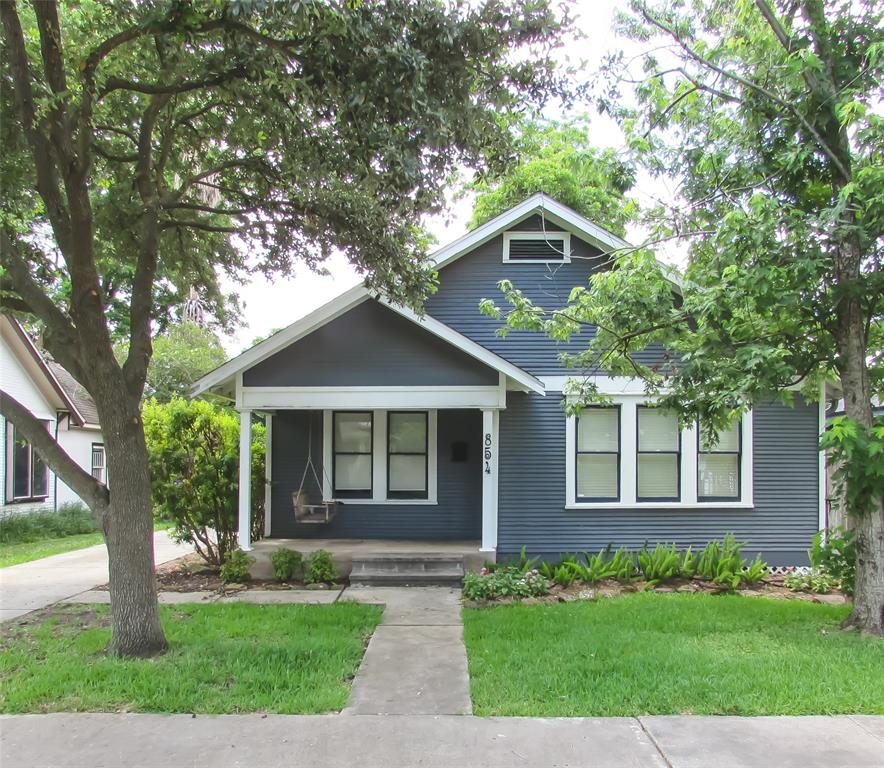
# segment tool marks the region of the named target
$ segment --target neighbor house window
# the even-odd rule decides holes
[[[32,446],[11,422],[7,422],[7,437],[6,497],[8,501],[29,500],[42,500],[48,496],[48,467]],[[49,429],[49,421],[42,421],[44,425]]]
[[[507,263],[514,262],[540,263],[554,262],[565,263],[570,262],[570,233],[564,232],[532,232],[505,232],[503,238],[503,261]]]
[[[638,406],[637,411],[637,501],[677,501],[680,497],[680,434],[677,415],[651,406]]]
[[[103,444],[92,444],[91,475],[97,480],[102,483],[106,483],[105,453]]]
[[[740,475],[742,440],[740,421],[736,421],[729,429],[718,433],[718,442],[714,445],[703,436],[698,428],[698,501],[712,501],[721,500],[734,501],[740,499]]]
[[[620,406],[584,408],[577,419],[576,460],[576,496],[579,501],[619,501],[620,447]]]
[[[388,498],[409,498],[426,499],[428,488],[428,414],[424,412],[392,412],[388,412]]]
[[[372,498],[372,472],[373,468],[372,455],[373,432],[372,411],[363,412],[334,412],[333,417],[333,479],[335,496],[343,498]]]

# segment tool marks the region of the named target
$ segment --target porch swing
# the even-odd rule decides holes
[[[313,428],[313,419],[311,413],[308,430],[308,455],[298,490],[292,493],[292,499],[295,519],[297,523],[314,524],[329,524],[336,514],[338,503],[335,499],[329,500],[324,499],[324,486],[317,473],[312,457],[313,442],[312,438]],[[314,483],[318,491],[312,498],[322,500],[317,503],[311,502],[311,496],[307,493],[306,486],[308,469],[311,473]],[[324,465],[323,474],[330,488],[331,483]]]

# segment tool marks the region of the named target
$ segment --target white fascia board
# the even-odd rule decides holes
[[[501,357],[438,320],[428,315],[420,316],[409,308],[394,304],[384,299],[379,299],[380,303],[411,321],[477,360],[505,375],[521,386],[540,395],[545,395],[545,387],[539,379]]]
[[[239,373],[255,365],[351,309],[369,298],[370,294],[366,287],[361,284],[344,293],[297,321],[200,378],[193,386],[191,396],[200,395],[234,377]]]

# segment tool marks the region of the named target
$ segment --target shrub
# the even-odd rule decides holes
[[[464,597],[469,600],[490,599],[502,597],[513,597],[517,598],[541,596],[548,593],[548,582],[535,568],[523,573],[517,566],[502,566],[493,571],[488,571],[484,568],[479,572],[469,572],[464,576],[463,593]]]
[[[150,400],[145,402],[142,409],[152,483],[152,496],[155,515],[172,521],[174,538],[193,544],[197,552],[208,562],[215,565],[223,563],[227,555],[237,544],[238,504],[239,418],[233,410],[204,401],[188,401],[175,398],[164,404]],[[259,538],[263,531],[264,469],[264,428],[256,425],[253,429],[252,456],[252,537]]]
[[[813,569],[819,571],[824,571],[833,577],[839,584],[841,589],[848,594],[853,594],[855,581],[856,565],[856,553],[853,531],[836,528],[828,531],[826,536],[822,530],[814,536],[809,554],[809,558]]]
[[[48,510],[29,513],[16,513],[0,518],[0,543],[9,544],[32,542],[94,532],[98,530],[94,517],[87,507],[81,503],[69,503],[60,504],[57,510]]]
[[[817,594],[827,593],[838,586],[837,580],[830,574],[821,570],[814,569],[805,573],[788,573],[784,578],[784,583],[787,588],[793,591],[819,593]]]
[[[226,557],[220,568],[220,577],[223,582],[228,583],[242,583],[250,580],[250,566],[255,562],[255,558],[249,555],[245,552],[238,548],[228,552]]]
[[[286,548],[279,548],[272,552],[269,559],[273,570],[275,579],[281,582],[289,581],[294,575],[303,569],[303,555],[298,551]]]
[[[665,581],[679,576],[682,559],[679,554],[674,543],[669,548],[659,542],[653,550],[648,550],[646,544],[638,553],[637,557],[639,568],[650,587]]]
[[[306,584],[325,583],[333,583],[337,581],[338,575],[331,553],[323,549],[319,549],[310,553],[307,558],[307,564],[305,570],[304,580]]]

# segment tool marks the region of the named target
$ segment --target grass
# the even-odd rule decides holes
[[[381,617],[381,607],[349,603],[329,605],[255,605],[227,604],[160,606],[170,650],[151,660],[124,660],[110,657],[104,652],[110,638],[109,621],[106,606],[72,606],[56,609],[36,623],[21,621],[4,629],[0,649],[0,713],[79,711],[205,713],[262,712],[312,714],[342,709],[349,697],[349,683],[358,668],[368,639]]]
[[[884,641],[838,629],[850,608],[793,601],[727,596],[640,593],[603,601],[529,606],[515,605],[463,611],[474,711],[483,716],[636,716],[644,714],[695,714],[787,715],[853,713],[884,714]]]
[[[49,556],[80,549],[102,543],[103,538],[90,511],[83,504],[61,504],[57,511],[48,510],[29,514],[14,514],[0,519],[0,568],[37,560]],[[169,521],[157,521],[154,526],[154,530],[163,530],[172,527]]]
[[[78,534],[59,538],[45,539],[32,542],[22,542],[10,544],[0,544],[0,568],[6,567],[36,560],[53,555],[80,549],[102,543],[104,538],[98,531],[92,533]]]

